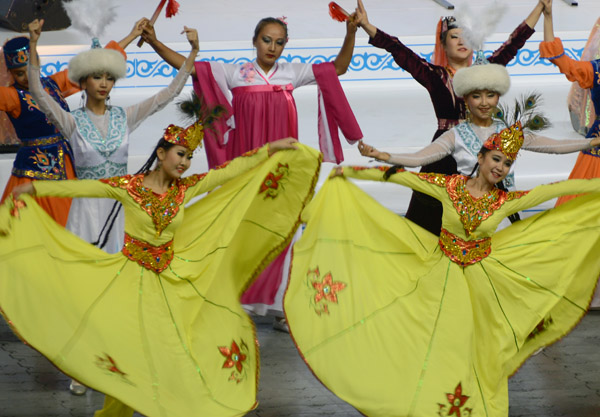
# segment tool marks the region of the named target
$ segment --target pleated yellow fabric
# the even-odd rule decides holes
[[[494,235],[498,223],[507,215],[561,194],[600,190],[600,180],[581,180],[542,186],[527,193],[495,193],[474,201],[464,193],[464,177],[402,172],[392,176],[390,180],[438,198],[444,206],[443,228],[454,236],[454,241],[482,241],[474,253],[491,241],[491,254],[479,256],[473,264],[462,267],[442,251],[437,237],[386,209],[345,178],[334,178],[327,181],[303,214],[307,226],[301,239],[295,244],[290,281],[284,300],[284,307],[293,338],[306,363],[327,388],[368,416],[387,417],[477,416],[508,417],[507,379],[533,351],[565,335],[586,312],[600,268],[600,217],[600,194],[591,194],[513,225]],[[345,176],[381,181],[382,170],[344,167]]]
[[[159,246],[173,239],[173,259],[161,273],[147,268],[121,253],[110,255],[84,242],[56,224],[27,195],[23,199],[27,207],[16,208],[11,201],[0,208],[0,308],[19,335],[66,373],[87,385],[114,397],[144,415],[153,417],[242,416],[255,406],[259,369],[259,358],[254,326],[239,304],[241,294],[263,267],[288,244],[299,223],[300,212],[312,195],[320,167],[320,153],[300,144],[298,150],[279,152],[269,159],[265,147],[253,155],[238,158],[222,169],[181,180],[174,186],[185,192],[183,200],[173,200],[162,213],[148,211],[147,203],[156,206],[165,202],[165,198],[133,186],[137,177],[121,177],[103,181],[71,181],[35,184],[38,195],[56,195],[110,197],[121,201],[125,209],[127,235]],[[185,205],[193,198],[222,184],[219,188],[186,209]]]

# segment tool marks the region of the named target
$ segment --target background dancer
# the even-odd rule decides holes
[[[467,110],[464,99],[454,94],[453,85],[454,74],[460,69],[470,66],[473,60],[473,50],[466,44],[461,36],[462,30],[453,16],[441,18],[437,26],[433,59],[431,63],[420,57],[398,39],[387,34],[370,23],[363,2],[358,0],[357,22],[370,37],[369,43],[378,48],[384,49],[392,54],[394,61],[424,87],[428,90],[438,123],[438,127],[432,140],[434,140],[466,118]],[[534,28],[542,13],[543,6],[539,0],[525,21],[516,28],[505,43],[487,58],[489,62],[505,66],[516,56],[519,50],[534,32]],[[411,220],[438,236],[441,226],[442,206],[438,201],[414,190],[406,215]],[[457,162],[450,155],[423,167],[423,172],[434,172],[453,174],[457,172]]]

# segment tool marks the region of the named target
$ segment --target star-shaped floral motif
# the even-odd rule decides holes
[[[282,183],[284,182],[286,177],[289,173],[289,164],[284,164],[278,163],[277,168],[272,172],[268,173],[260,187],[259,193],[265,193],[265,198],[269,197],[274,199],[278,195],[280,188],[283,189]]]
[[[315,303],[319,303],[323,299],[334,303],[338,303],[337,293],[345,288],[347,284],[340,282],[334,282],[333,278],[331,273],[327,273],[323,278],[321,282],[316,281],[312,283],[313,287],[316,291],[315,297],[314,299]]]
[[[115,361],[110,355],[104,353],[104,357],[97,356],[97,364],[98,366],[107,370],[112,373],[119,375],[124,377],[128,375],[121,370],[120,370]]]
[[[460,382],[456,387],[454,394],[447,393],[446,395],[448,400],[452,407],[449,409],[448,416],[455,414],[457,417],[461,417],[461,409],[469,398],[470,397],[462,394],[462,386]]]
[[[235,341],[232,340],[231,347],[220,347],[218,348],[221,354],[226,357],[226,359],[222,367],[225,368],[231,368],[235,367],[238,372],[242,372],[243,368],[243,363],[246,359],[248,355],[242,354],[238,345]]]
[[[278,181],[282,178],[283,174],[275,175],[274,173],[270,172],[266,177],[264,181],[261,185],[261,192],[264,192],[268,190],[268,189],[272,189],[276,190],[277,189],[279,185]]]
[[[22,200],[14,198],[14,196],[10,196],[12,197],[13,206],[11,210],[10,209],[10,214],[11,216],[16,218],[20,218],[20,211],[21,209],[26,207],[26,203]]]

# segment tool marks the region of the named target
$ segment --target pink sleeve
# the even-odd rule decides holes
[[[343,154],[338,133],[338,128],[340,128],[348,143],[353,144],[363,137],[362,132],[348,102],[340,83],[333,63],[313,64],[313,70],[319,91],[319,114],[318,118],[319,126],[318,128],[320,149],[324,156],[324,162],[334,162],[339,163],[343,161]]]
[[[225,148],[225,136],[230,129],[230,127],[227,122],[233,115],[233,108],[219,87],[213,75],[210,63],[197,61],[195,64],[196,75],[193,80],[193,87],[197,95],[203,99],[206,105],[210,108],[220,105],[225,109],[223,115],[213,122],[211,128],[205,130],[204,144],[208,160],[208,164],[210,168],[216,167],[226,161]]]

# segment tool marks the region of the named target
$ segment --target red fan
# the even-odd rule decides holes
[[[180,6],[178,2],[174,0],[169,0],[167,5],[166,8],[166,18],[170,18],[177,14],[179,7]]]
[[[166,2],[167,4],[166,7],[166,17],[169,18],[173,17],[178,12],[179,8],[179,3],[175,0],[168,0],[168,4],[167,0],[160,0],[160,1],[153,15],[150,20],[150,23],[153,25],[156,21],[161,11],[164,7]],[[143,39],[140,39],[137,45],[138,47],[142,46],[144,42]]]
[[[351,15],[340,6],[336,3],[332,1],[332,2],[329,3],[329,13],[332,18],[337,21],[342,22],[346,21],[349,17]]]

